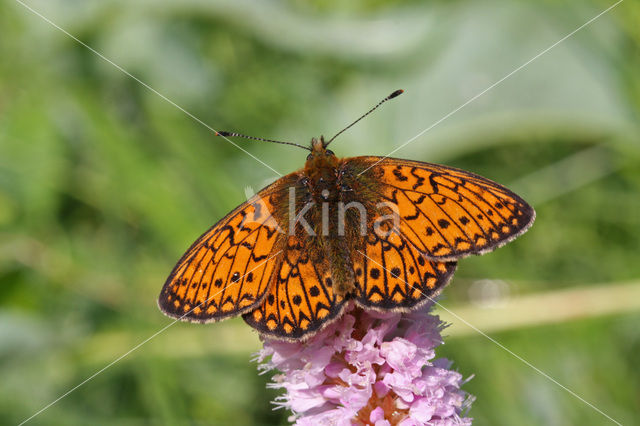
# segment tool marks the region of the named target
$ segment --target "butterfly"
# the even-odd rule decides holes
[[[289,341],[304,341],[338,318],[350,302],[369,310],[404,312],[416,309],[439,294],[451,279],[459,259],[474,254],[484,254],[511,241],[526,231],[535,219],[535,210],[515,193],[490,180],[470,172],[442,165],[409,160],[370,156],[339,158],[327,147],[336,137],[388,100],[402,93],[400,89],[385,98],[369,111],[328,141],[322,137],[311,139],[311,147],[219,131],[219,136],[234,136],[298,146],[310,150],[304,168],[280,178],[237,207],[196,240],[174,267],[162,289],[158,301],[160,309],[167,315],[182,320],[204,323],[242,315],[245,321],[265,337]]]

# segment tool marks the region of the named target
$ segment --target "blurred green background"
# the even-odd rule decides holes
[[[17,424],[172,322],[158,311],[155,300],[169,271],[186,248],[209,226],[277,175],[181,111],[13,0],[0,1],[0,388],[0,424]],[[539,219],[526,235],[495,253],[463,260],[441,303],[624,425],[639,423],[640,395],[640,1],[626,1],[401,149],[393,156],[442,163],[471,170],[511,187],[536,207]],[[610,1],[375,1],[299,0],[263,2],[246,0],[120,1],[24,0],[29,5],[211,127],[307,144],[312,136],[331,135],[397,87],[407,92],[342,136],[332,147],[339,156],[386,155],[614,3]],[[29,424],[193,424],[214,425],[285,424],[288,413],[270,410],[275,391],[265,389],[268,376],[258,376],[251,354],[261,347],[257,336],[239,318],[213,325],[175,324],[33,419]],[[436,311],[452,324],[438,355],[448,357],[464,376],[476,375],[464,388],[478,397],[470,412],[478,425],[600,425],[612,422],[440,308]],[[306,153],[293,147],[235,141],[281,174],[302,167]]]

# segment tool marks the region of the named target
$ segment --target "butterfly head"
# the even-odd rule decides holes
[[[326,143],[323,136],[320,136],[320,138],[312,138],[311,142],[310,153],[307,157],[307,162],[321,163],[327,161],[332,162],[336,160],[336,157],[333,151],[326,149]]]

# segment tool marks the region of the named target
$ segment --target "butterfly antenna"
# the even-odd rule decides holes
[[[341,134],[350,128],[374,111],[384,103],[398,96],[404,92],[403,90],[397,90],[392,93],[383,99],[371,109],[345,128],[332,137],[329,141],[324,144],[324,148],[327,146]]]
[[[291,142],[282,141],[274,140],[263,138],[249,136],[233,132],[221,131],[216,131],[214,136],[229,137],[239,137],[251,140],[261,141],[274,143],[290,145],[298,147],[307,150],[311,151],[311,148]]]

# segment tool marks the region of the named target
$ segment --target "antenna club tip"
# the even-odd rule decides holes
[[[400,89],[399,89],[395,91],[388,96],[388,99],[392,99],[404,93],[404,90]]]
[[[224,137],[231,136],[231,132],[223,131],[216,131],[215,134],[215,136],[220,136]]]

